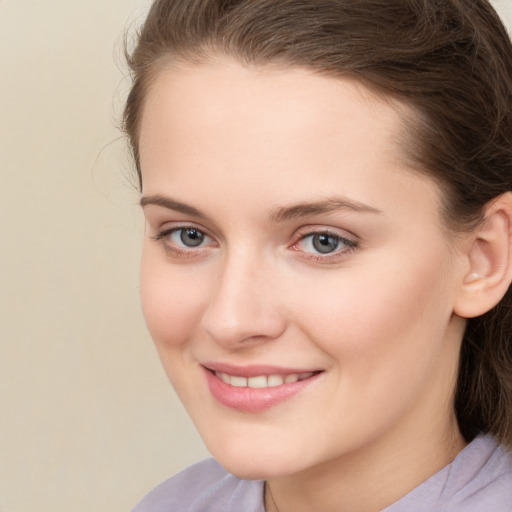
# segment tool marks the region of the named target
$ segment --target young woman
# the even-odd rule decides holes
[[[135,80],[125,109],[125,125],[140,178],[141,202],[147,222],[142,259],[141,286],[143,310],[163,366],[214,458],[194,466],[156,488],[134,509],[138,512],[303,512],[510,511],[512,500],[512,295],[512,47],[498,16],[485,0],[156,0],[129,59]]]

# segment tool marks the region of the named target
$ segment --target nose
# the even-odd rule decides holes
[[[276,271],[269,262],[265,263],[262,259],[237,257],[227,258],[218,276],[212,290],[210,301],[203,315],[203,327],[209,336],[219,344],[230,349],[242,348],[257,343],[263,343],[278,338],[286,328],[286,319],[283,311],[279,306],[278,293],[276,282]]]

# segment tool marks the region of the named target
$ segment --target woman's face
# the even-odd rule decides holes
[[[450,241],[439,214],[440,193],[434,181],[411,172],[401,154],[402,126],[397,107],[352,81],[323,77],[302,69],[246,68],[234,62],[218,60],[206,65],[182,66],[162,71],[149,89],[140,127],[140,155],[143,178],[142,202],[147,222],[141,268],[141,293],[145,317],[165,370],[212,454],[232,472],[246,478],[265,478],[296,473],[361,453],[423,439],[454,426],[451,404],[464,322],[451,313],[464,266],[457,242]]]

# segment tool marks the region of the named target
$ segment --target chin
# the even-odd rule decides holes
[[[229,473],[242,480],[255,481],[263,481],[269,479],[274,475],[269,475],[267,471],[263,468],[245,467],[248,465],[241,464],[237,464],[234,466],[224,463],[224,461],[216,459]]]
[[[238,446],[234,443],[228,447],[221,447],[217,446],[209,451],[214,457],[225,469],[238,478],[245,480],[265,480],[294,474],[304,470],[304,461],[300,454],[301,450],[293,450],[294,454],[288,454],[281,450],[263,449],[256,444],[247,446]]]
[[[286,475],[294,472],[275,465],[276,460],[268,460],[264,462],[243,460],[238,458],[215,457],[218,462],[229,472],[238,478],[244,480],[266,480]]]

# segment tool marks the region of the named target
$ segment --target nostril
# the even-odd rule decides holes
[[[230,313],[213,309],[206,313],[203,319],[203,326],[204,330],[210,339],[221,345],[233,348],[237,346],[265,343],[278,338],[282,335],[286,328],[286,322],[284,317],[279,315],[276,311],[271,312],[263,308],[254,307],[252,310],[245,310],[239,309]]]

